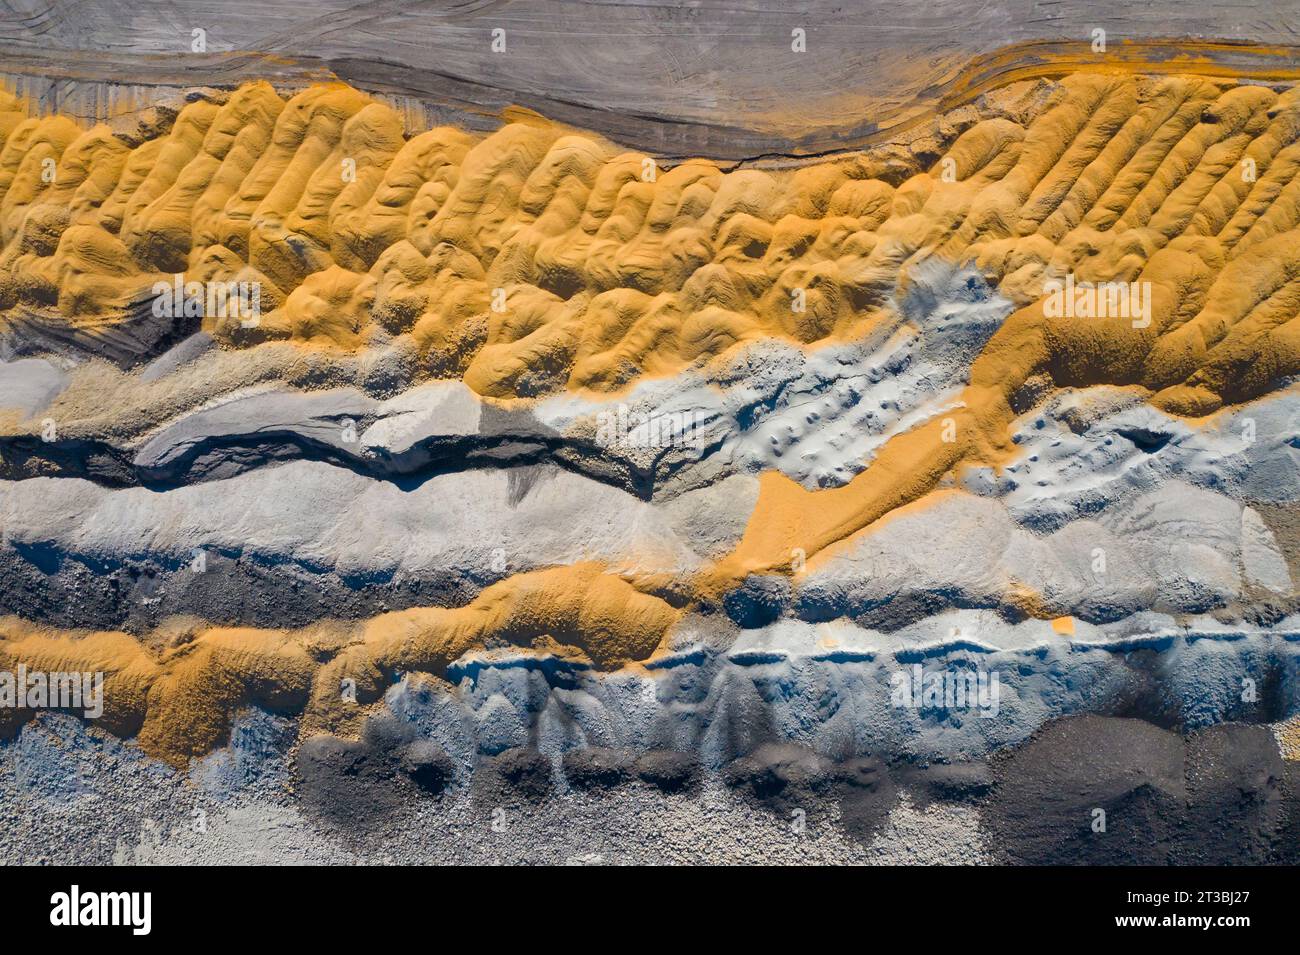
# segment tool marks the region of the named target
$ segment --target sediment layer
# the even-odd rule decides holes
[[[298,772],[319,781],[321,812],[337,814],[339,762],[419,781],[455,776],[435,750],[547,792],[554,762],[570,752],[574,778],[670,778],[682,753],[745,790],[760,749],[796,740],[822,759],[978,758],[1027,740],[1049,720],[1089,711],[1191,731],[1225,721],[1274,724],[1294,716],[1300,490],[1297,91],[1192,59],[1143,73],[1134,59],[1093,71],[1015,52],[977,81],[931,136],[778,169],[730,169],[717,160],[664,161],[531,115],[490,130],[411,127],[394,107],[339,83],[292,91],[264,82],[207,90],[90,129],[8,98],[0,124],[0,609],[0,655],[9,668],[106,673],[104,728],[181,770],[224,746],[247,713],[269,711],[293,727]],[[890,677],[923,662],[1007,673],[1001,714],[982,719],[890,709]],[[257,319],[154,308],[178,283],[251,283],[262,297]],[[1091,318],[1053,309],[1051,281],[1136,286],[1138,313]],[[1167,748],[1162,794],[1205,755]],[[378,747],[365,729],[394,715],[419,730]],[[818,769],[832,789],[876,774],[875,763]],[[1029,824],[995,798],[988,816],[1022,833]],[[1030,862],[1047,851],[1031,832],[1013,853]],[[812,758],[779,750],[762,758],[797,768]],[[893,794],[887,773],[857,788]],[[16,711],[4,728],[17,733],[33,714]],[[1261,846],[1285,824],[1269,814]]]

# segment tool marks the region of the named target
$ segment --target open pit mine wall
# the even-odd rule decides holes
[[[463,765],[519,749],[690,753],[717,770],[770,741],[798,741],[828,757],[974,758],[1026,739],[1052,717],[1101,710],[1192,730],[1225,721],[1277,724],[1296,714],[1297,428],[1300,102],[1273,50],[1205,49],[1177,66],[1129,51],[1102,69],[1071,47],[985,59],[932,96],[935,77],[903,75],[895,129],[842,126],[848,109],[810,106],[806,132],[769,110],[710,127],[709,105],[686,102],[682,117],[624,120],[654,89],[614,86],[614,106],[483,120],[493,102],[473,100],[426,130],[403,103],[424,91],[344,87],[345,67],[305,31],[282,80],[249,60],[205,89],[163,74],[169,55],[156,43],[119,74],[59,86],[68,117],[33,80],[5,100],[0,127],[0,602],[5,666],[106,673],[105,728],[178,767],[223,745],[250,706],[293,719],[298,738],[364,739],[367,722],[394,713]],[[258,318],[157,312],[157,284],[253,282],[262,295]],[[1139,288],[1136,313],[1083,320],[1051,309],[1047,283],[1063,276]],[[69,74],[103,66],[45,14],[52,63]],[[923,678],[939,672],[975,677],[974,705],[927,704]],[[805,154],[800,163],[735,168],[741,158]],[[864,147],[815,158],[832,136]],[[18,30],[0,43],[18,58],[28,39]],[[32,715],[6,712],[7,733]]]

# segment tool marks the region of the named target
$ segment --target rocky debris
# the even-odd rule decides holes
[[[436,742],[416,738],[408,725],[384,718],[368,720],[366,737],[358,742],[325,735],[310,736],[299,746],[296,763],[297,788],[305,805],[341,826],[371,828],[381,823],[386,815],[397,812],[418,795],[439,796],[453,784],[457,775],[455,764]]]
[[[666,793],[689,792],[697,788],[701,780],[701,769],[698,758],[694,754],[670,750],[651,750],[637,757],[634,767],[637,776],[644,782]]]
[[[980,802],[992,790],[993,780],[990,766],[986,762],[971,761],[954,763],[932,763],[923,765],[905,766],[897,772],[916,806],[923,808],[933,802]]]
[[[405,777],[393,762],[374,752],[363,743],[320,734],[309,738],[300,745],[297,758],[298,789],[307,807],[331,819],[335,824],[354,826],[362,830],[376,825],[385,814],[395,812],[402,806],[404,795],[400,783]]]
[[[776,621],[790,601],[791,586],[787,577],[773,575],[749,575],[741,586],[727,593],[722,604],[728,616],[741,629],[752,629],[764,627]]]
[[[634,756],[624,751],[602,747],[591,747],[571,751],[565,754],[562,760],[564,777],[570,785],[582,790],[595,791],[609,789],[623,784],[630,780]]]
[[[846,836],[836,824],[812,824],[796,836],[786,819],[759,811],[714,780],[691,792],[666,793],[648,785],[630,785],[590,794],[578,791],[540,801],[481,802],[466,788],[452,789],[436,800],[411,794],[400,807],[359,825],[355,820],[320,814],[300,782],[293,782],[291,752],[299,729],[292,725],[267,733],[266,716],[254,710],[242,716],[229,748],[198,761],[188,776],[149,759],[130,743],[122,743],[73,718],[48,714],[28,724],[18,738],[0,742],[0,846],[13,862],[76,864],[565,864],[581,860],[603,864],[770,864],[887,863],[978,864],[988,859],[977,814],[971,807],[937,803],[922,811],[901,800],[878,836],[865,844]]]
[[[1051,723],[1023,746],[993,758],[995,786],[983,817],[991,832],[992,842],[1009,861],[1030,864],[1258,864],[1270,861],[1285,826],[1284,768],[1274,740],[1266,727],[1224,724],[1186,737],[1138,720],[1084,715]]]
[[[455,778],[455,766],[452,760],[440,746],[429,740],[416,740],[406,745],[400,756],[402,768],[421,789],[436,794],[442,792]]]
[[[474,772],[478,798],[483,801],[498,804],[522,799],[537,802],[551,795],[553,783],[553,766],[550,758],[530,747],[515,747],[482,759]]]
[[[1188,803],[1183,839],[1175,858],[1178,864],[1204,865],[1221,864],[1250,865],[1270,861],[1275,848],[1281,846],[1288,794],[1283,783],[1286,770],[1274,738],[1266,727],[1221,723],[1201,730],[1187,738],[1185,759]]]
[[[149,363],[140,373],[139,378],[141,382],[149,383],[160,380],[201,357],[216,344],[211,334],[207,332],[199,331],[179,342]]]
[[[821,814],[832,802],[838,803],[841,825],[854,837],[867,841],[879,831],[900,796],[885,764],[869,756],[836,763],[798,744],[769,743],[728,765],[722,773],[726,783],[749,799],[800,825],[805,824],[808,817]]]

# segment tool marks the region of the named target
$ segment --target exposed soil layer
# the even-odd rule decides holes
[[[1024,746],[994,758],[995,784],[983,817],[996,848],[1009,862],[1029,864],[1159,865],[1180,864],[1259,864],[1294,855],[1294,797],[1286,780],[1294,774],[1282,761],[1275,741],[1266,727],[1222,724],[1185,737],[1138,720],[1081,715],[1049,724]]]

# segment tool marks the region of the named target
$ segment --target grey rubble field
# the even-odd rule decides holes
[[[865,784],[860,770],[846,782],[841,766],[795,746],[764,747],[686,792],[668,792],[636,778],[597,788],[575,786],[569,759],[540,758],[552,775],[544,793],[530,793],[497,777],[489,784],[413,793],[401,778],[351,777],[334,812],[320,805],[322,790],[338,797],[338,779],[290,768],[293,727],[255,710],[239,722],[230,746],[180,775],[70,717],[42,716],[0,748],[1,841],[9,862],[323,864],[456,862],[582,864],[691,863],[916,863],[1201,861],[1234,863],[1295,860],[1298,774],[1281,761],[1267,728],[1229,724],[1187,738],[1138,720],[1089,717],[1051,725],[1028,744],[992,762],[875,769]],[[1095,808],[1107,811],[1106,833],[1091,830]]]

